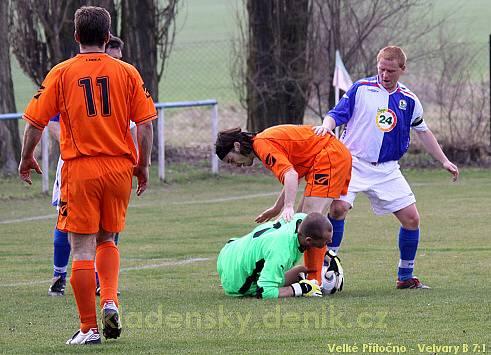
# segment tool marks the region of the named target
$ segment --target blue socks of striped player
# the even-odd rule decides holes
[[[343,237],[344,233],[345,221],[344,219],[340,220],[333,219],[332,217],[328,216],[328,218],[332,225],[333,229],[332,238],[332,242],[327,244],[329,250],[331,250],[337,254],[341,244]]]
[[[63,232],[55,228],[54,233],[54,277],[61,276],[63,279],[66,278],[66,272],[69,258],[70,254],[70,245],[68,239],[68,233]]]
[[[420,232],[419,229],[415,230],[410,230],[406,229],[401,226],[399,234],[399,239],[400,259],[398,271],[398,279],[401,281],[407,280],[413,277],[414,262],[418,245]]]

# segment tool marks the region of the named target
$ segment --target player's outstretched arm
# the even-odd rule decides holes
[[[441,148],[432,132],[429,129],[425,131],[416,131],[417,135],[426,151],[434,158],[442,163],[444,169],[445,169],[451,173],[453,177],[453,181],[457,180],[459,176],[459,171],[457,166],[451,162],[449,160],[444,153]]]
[[[284,204],[283,209],[279,218],[283,218],[287,222],[293,219],[294,211],[294,205],[298,188],[298,173],[292,168],[285,173],[284,178]]]
[[[272,219],[278,215],[281,211],[282,210],[284,205],[285,189],[283,188],[274,205],[271,207],[262,212],[261,214],[256,217],[255,222],[258,223],[263,223],[268,221]]]
[[[330,116],[326,114],[323,120],[323,121],[322,125],[316,126],[312,128],[316,134],[321,136],[325,136],[327,133],[332,134],[333,129],[336,127],[336,123],[334,119]]]
[[[38,174],[42,174],[42,170],[34,157],[34,150],[41,138],[42,134],[42,130],[39,129],[27,122],[25,129],[21,156],[21,160],[19,166],[19,176],[22,181],[24,181],[30,185],[32,184],[31,176],[30,173],[31,169],[35,170]]]

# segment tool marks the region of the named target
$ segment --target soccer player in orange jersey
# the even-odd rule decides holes
[[[317,136],[312,130],[312,126],[280,125],[269,128],[258,134],[243,132],[238,128],[226,130],[219,132],[216,143],[216,153],[221,160],[237,166],[251,166],[255,157],[259,158],[267,168],[271,170],[278,179],[284,186],[274,205],[263,212],[256,218],[256,222],[262,223],[279,215],[287,222],[291,220],[294,213],[294,205],[300,177],[305,177],[306,183],[304,194],[298,208],[298,212],[310,213],[315,212],[321,213],[329,206],[333,199],[346,194],[351,174],[351,155],[346,147],[333,135]],[[310,271],[307,278],[322,281],[321,274],[326,248],[320,249],[314,248],[305,252],[305,265]]]
[[[100,282],[100,305],[102,309],[103,334],[107,338],[118,338],[121,332],[117,293],[119,266],[119,252],[114,243],[114,234],[123,230],[131,189],[132,174],[138,178],[137,196],[144,192],[147,186],[153,132],[151,122],[157,116],[154,104],[138,72],[133,66],[111,57],[103,52],[108,41],[111,18],[105,9],[97,7],[82,7],[75,12],[75,40],[80,44],[80,54],[55,66],[48,74],[38,92],[31,101],[24,112],[24,118],[27,122],[19,171],[20,178],[31,185],[30,171],[42,172],[33,154],[44,128],[55,114],[60,113],[60,150],[63,161],[61,194],[57,228],[68,232],[72,251],[72,274],[70,280],[75,297],[80,318],[80,328],[66,344],[96,344],[101,342],[96,318],[94,258],[96,259]],[[129,118],[136,123],[139,148],[138,159],[129,128]]]

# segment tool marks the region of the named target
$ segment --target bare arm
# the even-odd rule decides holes
[[[444,169],[445,169],[451,173],[453,177],[453,181],[457,180],[459,176],[459,171],[457,166],[451,162],[449,160],[444,153],[441,148],[431,130],[425,131],[416,131],[418,137],[426,151],[435,159],[442,163]]]
[[[141,125],[137,126],[137,136],[139,149],[138,150],[139,154],[137,166],[134,169],[134,174],[138,180],[137,195],[139,196],[146,190],[148,182],[149,171],[149,167],[151,162],[151,153],[153,141],[153,128],[151,122],[148,122]]]
[[[289,221],[293,218],[294,210],[294,205],[298,188],[298,173],[292,168],[285,173],[284,178],[284,202],[283,211],[281,217],[283,217],[287,223]]]
[[[280,213],[283,208],[284,204],[285,189],[283,188],[278,197],[274,205],[261,213],[261,214],[256,217],[255,222],[260,223],[262,223],[270,220],[275,217]]]
[[[130,131],[133,141],[137,150],[138,153],[138,144],[137,131],[137,127],[135,127],[137,126],[133,127]]]
[[[279,291],[278,298],[290,297],[294,296],[293,290],[291,286],[285,286],[287,287],[283,287],[279,288]]]
[[[38,174],[42,174],[42,171],[34,157],[34,150],[40,140],[42,136],[42,130],[40,130],[28,122],[27,121],[25,129],[21,156],[21,160],[19,166],[19,175],[20,179],[31,185],[32,183],[30,172],[33,168]]]
[[[327,133],[328,133],[332,134],[332,130],[336,127],[336,123],[334,119],[330,116],[326,114],[323,120],[323,124],[319,126],[315,126],[312,128],[317,135],[319,135],[323,136]]]
[[[56,121],[49,121],[48,126],[47,126],[51,135],[59,142],[60,140],[60,123]]]
[[[151,122],[147,122],[147,123],[137,126],[137,138],[139,149],[139,157],[138,166],[144,166],[148,167],[151,162],[151,153],[153,141],[153,128]]]

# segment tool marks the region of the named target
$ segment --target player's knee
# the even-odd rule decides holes
[[[71,248],[72,256],[73,260],[94,260],[95,258],[96,245],[95,241],[95,236],[91,235],[90,236],[84,235],[74,236],[72,235],[70,239]]]
[[[97,234],[96,241],[98,246],[99,245],[103,243],[113,241],[114,243],[115,233],[110,232],[106,232],[102,230]]]
[[[420,220],[419,214],[416,210],[415,212],[410,214],[406,216],[405,217],[402,224],[404,228],[414,230],[419,228]]]
[[[334,219],[340,220],[345,218],[348,213],[350,206],[349,204],[343,201],[333,201],[333,202],[330,207],[329,214],[330,217]]]

